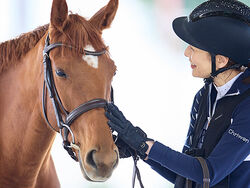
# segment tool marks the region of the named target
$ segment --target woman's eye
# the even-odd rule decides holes
[[[57,69],[56,72],[56,74],[60,77],[67,78],[67,76],[65,72],[61,69]]]

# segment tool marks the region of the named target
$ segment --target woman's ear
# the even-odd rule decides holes
[[[216,68],[218,69],[222,68],[226,66],[229,60],[229,58],[222,55],[216,55]]]
[[[52,8],[51,12],[51,16],[50,20],[52,25],[58,29],[61,29],[64,23],[67,18],[68,14],[68,7],[66,1],[67,0],[53,0]]]

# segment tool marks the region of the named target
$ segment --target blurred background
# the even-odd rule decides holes
[[[120,0],[119,8],[115,19],[110,29],[104,31],[103,37],[106,44],[110,47],[110,51],[112,58],[116,63],[118,70],[113,82],[115,94],[115,102],[133,124],[140,127],[147,133],[149,137],[159,141],[177,151],[181,151],[186,138],[186,135],[189,124],[189,113],[194,95],[203,84],[203,79],[192,78],[190,65],[188,60],[183,54],[187,45],[176,37],[172,29],[172,22],[174,18],[188,14],[198,5],[205,1],[202,0]],[[0,43],[18,36],[23,33],[33,30],[39,26],[49,23],[52,0],[0,0]],[[78,163],[74,162],[63,149],[61,142],[61,138],[58,136],[53,146],[52,153],[62,188],[127,188],[131,187],[133,164],[132,159],[120,160],[119,165],[109,180],[103,183],[90,183],[83,178]],[[80,14],[84,17],[89,18],[102,7],[108,3],[108,0],[67,0],[69,11]],[[142,161],[139,161],[139,166],[142,178],[145,188],[170,188],[174,186],[169,183]],[[250,6],[250,0],[240,0]]]

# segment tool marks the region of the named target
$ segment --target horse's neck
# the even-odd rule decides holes
[[[21,59],[19,63],[0,75],[0,131],[0,177],[2,176],[2,172],[8,170],[15,170],[16,175],[28,175],[33,176],[37,174],[41,166],[48,157],[53,141],[55,137],[55,133],[49,130],[43,118],[42,111],[41,100],[43,79],[42,50],[42,42],[39,42],[38,45],[29,52]]]

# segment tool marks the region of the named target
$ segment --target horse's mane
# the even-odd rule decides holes
[[[61,30],[57,29],[52,29],[50,35],[54,43],[55,42],[60,42],[71,45],[75,47],[77,53],[82,53],[87,42],[91,43],[96,50],[104,49],[105,47],[101,37],[101,33],[95,27],[90,24],[82,17],[76,14],[70,14],[65,22],[63,27]],[[35,47],[38,42],[44,35],[49,28],[49,24],[39,27],[33,31],[20,35],[19,37],[2,43],[0,45],[0,73],[2,72],[12,65],[18,62],[22,57],[26,55],[28,51]],[[61,53],[67,53],[68,48],[64,48]]]
[[[15,62],[24,56],[29,50],[33,48],[42,37],[48,29],[49,25],[50,24],[46,24],[46,25],[39,27],[33,31],[20,35],[19,37],[2,43],[0,45],[0,73],[4,70],[8,68],[11,64]]]

